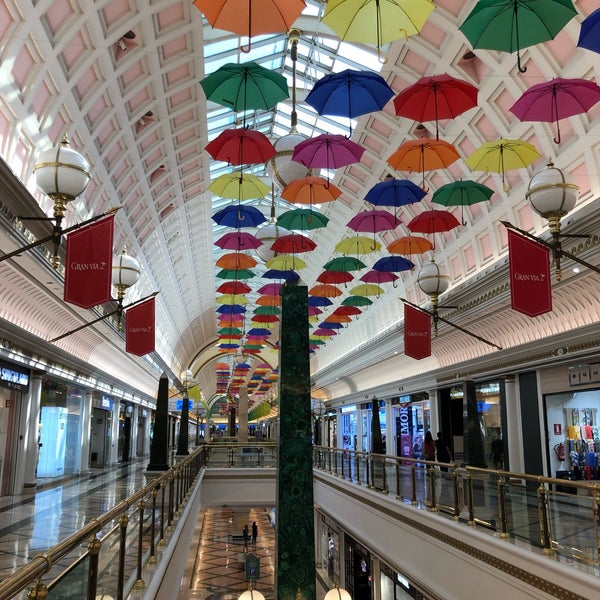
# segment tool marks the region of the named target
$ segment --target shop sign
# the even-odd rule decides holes
[[[23,370],[14,365],[0,361],[0,387],[19,389],[25,392],[28,388],[29,380],[29,371]]]
[[[113,406],[113,400],[111,397],[103,395],[101,398],[100,403],[100,408],[107,410],[112,410]]]

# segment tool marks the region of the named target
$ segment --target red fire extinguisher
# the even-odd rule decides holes
[[[554,451],[559,461],[561,461],[561,462],[565,460],[565,448],[564,443],[559,443],[554,446]]]

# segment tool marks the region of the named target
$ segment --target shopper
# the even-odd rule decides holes
[[[255,550],[257,541],[258,529],[257,525],[255,521],[253,521],[252,525],[251,534],[252,546]]]
[[[425,436],[422,451],[422,456],[423,460],[430,461],[434,461],[435,457],[436,447],[431,433],[428,429]],[[428,469],[431,465],[427,465]]]
[[[451,452],[446,441],[443,436],[441,432],[438,432],[435,442],[437,461],[443,463],[449,463],[453,460]],[[446,467],[441,467],[441,470],[446,471],[449,469]]]
[[[243,536],[244,552],[247,552],[248,548],[248,544],[250,539],[248,524],[246,524],[243,529],[243,533],[242,531]]]

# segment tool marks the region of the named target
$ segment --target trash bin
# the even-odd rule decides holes
[[[556,473],[556,478],[566,480],[575,481],[576,479],[574,472],[571,470],[557,470]],[[556,492],[563,493],[573,494],[577,494],[577,488],[575,487],[564,485],[560,485],[556,484]]]

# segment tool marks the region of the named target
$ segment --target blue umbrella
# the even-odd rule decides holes
[[[308,301],[308,305],[313,307],[324,306],[329,306],[333,304],[333,303],[329,298],[321,296],[309,296]]]
[[[396,272],[411,270],[415,267],[414,263],[404,257],[397,255],[392,256],[386,256],[376,261],[372,268],[377,271]]]
[[[241,305],[220,305],[216,310],[217,313],[224,314],[240,314],[246,312],[246,308]]]
[[[588,15],[582,22],[577,46],[580,47],[591,50],[597,53],[600,53],[600,7]]]
[[[306,98],[306,102],[311,106],[321,115],[329,115],[353,118],[365,114],[382,110],[394,93],[382,76],[374,72],[347,69],[341,72],[327,74],[315,83],[312,89]]]
[[[265,328],[251,328],[247,333],[247,335],[258,336],[270,336],[272,332],[269,329]]]
[[[343,324],[339,323],[333,322],[324,321],[319,324],[319,328],[326,329],[340,329],[344,327]]]
[[[236,349],[240,347],[240,345],[238,344],[228,344],[222,343],[224,344],[219,344],[218,347],[224,349]]]
[[[288,281],[291,280],[295,280],[299,279],[299,275],[293,270],[285,270],[269,269],[261,276],[268,279],[279,279]]]
[[[406,179],[400,179],[390,178],[374,185],[367,193],[365,197],[366,201],[375,206],[393,206],[396,210],[401,206],[418,202],[422,200],[427,194],[422,188],[411,181]]]
[[[234,204],[225,207],[217,212],[212,216],[213,221],[219,225],[231,227],[237,229],[247,227],[255,227],[261,224],[267,220],[263,213],[255,207],[238,204]]]

